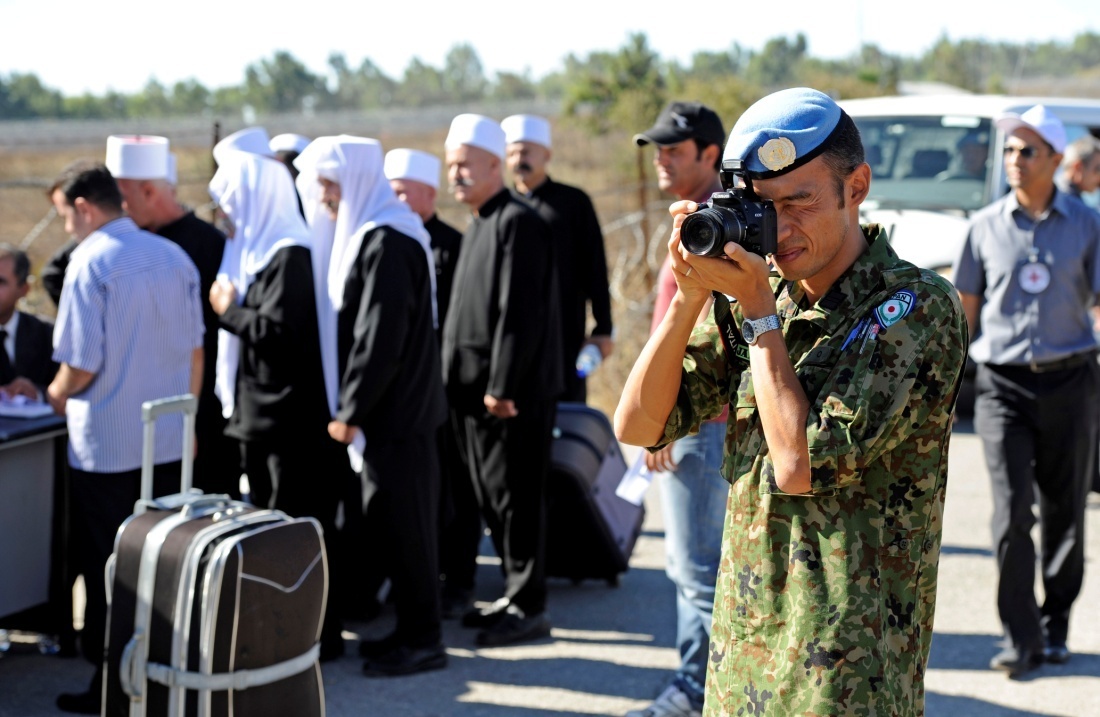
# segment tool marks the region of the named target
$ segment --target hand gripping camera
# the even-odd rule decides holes
[[[740,159],[723,160],[720,177],[724,192],[715,192],[702,208],[686,217],[680,228],[680,243],[692,253],[700,256],[717,257],[724,255],[723,247],[728,242],[735,242],[751,252],[764,257],[777,252],[777,218],[773,203],[769,200],[762,200],[755,193]]]

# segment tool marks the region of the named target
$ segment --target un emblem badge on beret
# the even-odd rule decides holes
[[[796,158],[796,149],[794,143],[786,137],[772,138],[764,144],[758,151],[758,156],[762,164],[769,170],[778,171],[792,164]]]

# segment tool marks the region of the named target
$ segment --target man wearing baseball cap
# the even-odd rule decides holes
[[[673,204],[674,226],[669,248],[678,292],[628,378],[616,416],[616,434],[626,443],[657,448],[692,432],[730,405],[722,472],[730,483],[706,685],[705,714],[924,714],[924,675],[930,646],[952,414],[966,356],[966,329],[957,294],[946,280],[896,257],[881,226],[859,224],[859,207],[869,193],[871,174],[856,125],[829,96],[810,88],[793,88],[762,97],[739,118],[725,147],[723,168],[741,175],[744,201],[774,205],[776,249],[766,260],[730,239],[718,258],[691,254],[680,242],[680,228],[695,202]],[[714,311],[698,329],[695,318],[713,295]]]
[[[1053,180],[1066,147],[1066,132],[1060,119],[1041,103],[1020,114],[1006,114],[995,121],[1004,136],[1004,168],[1010,192],[971,217],[967,239],[953,272],[973,338],[972,356],[977,365],[975,427],[981,436],[994,496],[993,545],[998,564],[997,606],[1005,634],[1004,648],[989,664],[1015,677],[1037,668],[1044,661],[1061,664],[1069,659],[1067,644],[1069,612],[1083,582],[1085,504],[1098,444],[1097,401],[1100,395],[1097,373],[1097,345],[1089,312],[1100,292],[1100,217],[1075,196],[1057,189]],[[1037,500],[1042,534],[1041,568],[1045,599],[1039,604],[1034,593],[1036,553],[1031,536]]]
[[[453,119],[445,144],[448,176],[454,197],[469,207],[474,217],[464,235],[442,342],[443,373],[458,443],[466,461],[473,487],[505,574],[505,594],[489,606],[463,615],[463,626],[480,628],[475,641],[485,647],[548,637],[551,628],[546,614],[545,537],[545,492],[556,398],[561,391],[559,301],[549,227],[534,210],[511,195],[504,185],[505,132],[498,123],[482,115],[462,114]]]
[[[671,717],[697,715],[703,704],[716,582],[721,554],[723,520],[729,487],[720,470],[728,410],[724,410],[700,426],[699,432],[664,446],[661,450],[645,454],[647,469],[661,472],[657,480],[665,523],[666,573],[676,587],[677,637],[680,664],[666,688],[646,710],[628,713],[628,717]],[[703,203],[722,188],[718,173],[725,133],[716,112],[697,102],[671,102],[662,111],[653,127],[633,137],[637,146],[655,145],[654,163],[660,189],[678,199]],[[658,273],[651,332],[659,326],[678,290],[668,255]],[[700,322],[710,313],[709,303],[699,311]]]

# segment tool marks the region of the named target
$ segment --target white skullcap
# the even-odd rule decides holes
[[[483,149],[503,159],[505,154],[506,143],[504,132],[500,124],[485,116],[476,114],[460,114],[453,119],[445,143],[445,148],[449,150],[465,144]]]
[[[108,137],[107,142],[105,165],[114,177],[118,179],[152,180],[165,179],[168,175],[169,141],[166,137],[142,135],[113,135]]]
[[[436,190],[439,186],[439,176],[442,162],[435,156],[429,153],[417,150],[401,148],[392,150],[385,155],[384,166],[384,174],[388,180],[413,180],[430,186]]]
[[[178,183],[177,158],[175,153],[170,152],[168,155],[168,164],[165,178],[168,183],[172,185],[177,185]]]
[[[265,129],[261,127],[252,127],[242,129],[226,137],[217,143],[213,149],[213,155],[215,160],[219,165],[223,164],[229,151],[241,151],[262,156],[273,157],[273,153],[270,148],[270,139]]]
[[[300,154],[311,141],[309,138],[299,134],[290,133],[278,134],[270,140],[269,147],[270,151],[274,153],[282,151],[292,151]]]
[[[505,132],[507,143],[524,142],[532,142],[551,149],[551,134],[549,121],[544,118],[533,115],[520,114],[507,117],[500,123]]]

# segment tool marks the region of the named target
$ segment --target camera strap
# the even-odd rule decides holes
[[[739,373],[748,367],[750,363],[748,345],[734,321],[729,300],[725,294],[712,290],[714,318],[723,342],[727,357],[735,373]]]

